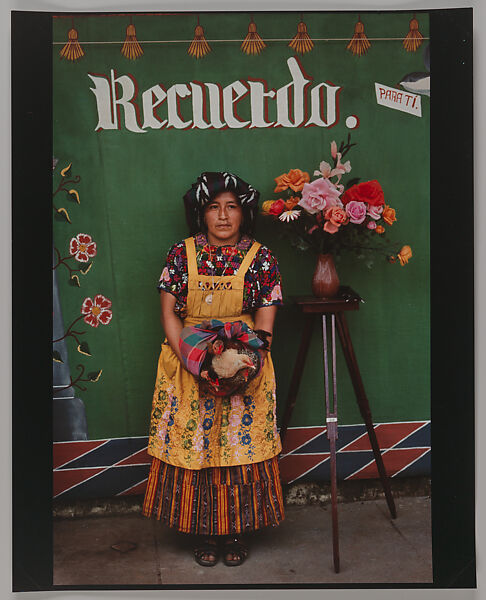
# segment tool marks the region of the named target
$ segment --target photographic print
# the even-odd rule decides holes
[[[48,160],[52,207],[43,206],[52,222],[52,467],[52,589],[241,587],[432,587],[438,575],[432,551],[431,480],[435,495],[434,430],[434,258],[438,241],[434,236],[433,167],[435,44],[434,11],[416,11],[160,12],[50,13],[51,67],[52,150]],[[439,58],[436,78],[444,78]]]

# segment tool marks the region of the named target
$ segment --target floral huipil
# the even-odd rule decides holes
[[[257,463],[275,456],[282,450],[276,420],[276,391],[274,370],[270,352],[258,377],[249,382],[243,393],[221,398],[202,393],[194,376],[184,369],[166,339],[162,344],[153,399],[148,449],[148,453],[167,463],[189,469]],[[277,262],[268,250],[249,238],[243,238],[237,246],[211,247],[212,263],[207,264],[204,235],[183,241],[183,253],[179,243],[172,247],[162,275],[160,288],[174,294],[179,302],[178,314],[184,317],[184,325],[192,325],[210,317],[226,321],[242,320],[253,327],[252,314],[244,311],[245,288],[248,308],[281,303],[280,277]],[[208,292],[201,284],[210,285],[215,299],[211,305],[204,302]],[[223,267],[215,256],[215,250],[230,258]],[[255,263],[257,267],[248,279],[248,272]],[[163,279],[166,268],[171,279]],[[267,272],[272,269],[272,278]]]
[[[281,278],[277,261],[268,248],[262,245],[256,255],[245,274],[243,294],[243,312],[247,312],[263,306],[278,305],[282,304]],[[214,275],[233,275],[238,269],[253,241],[249,236],[243,236],[236,246],[214,246],[208,244],[206,236],[201,233],[194,237],[198,272],[203,275],[211,275],[214,269]],[[172,245],[167,255],[167,259],[159,280],[158,289],[171,293],[176,297],[175,311],[182,319],[185,315],[187,295],[188,271],[186,249],[184,241]]]

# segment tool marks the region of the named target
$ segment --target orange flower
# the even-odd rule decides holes
[[[285,204],[287,209],[290,210],[294,209],[295,206],[299,203],[300,199],[300,198],[296,196],[293,196],[286,200]]]
[[[278,193],[290,188],[295,192],[300,192],[303,188],[305,183],[307,183],[310,181],[310,177],[308,173],[304,172],[299,169],[293,169],[286,173],[285,173],[275,179],[277,185],[274,191]]]
[[[403,266],[408,263],[408,261],[412,256],[412,251],[409,245],[404,245],[400,251],[397,256],[400,262],[400,265]]]
[[[383,234],[385,232],[385,228],[383,226],[379,225],[375,228],[375,232],[379,234]]]
[[[345,210],[337,206],[332,207],[327,209],[325,213],[325,217],[326,221],[323,228],[328,233],[332,234],[336,233],[341,225],[345,225],[349,222],[349,218]]]
[[[275,201],[273,200],[269,200],[264,202],[263,202],[261,210],[262,214],[267,215],[271,214],[270,211],[270,209],[272,205]]]
[[[396,216],[395,209],[394,209],[389,206],[385,204],[382,216],[384,220],[388,225],[392,225],[396,220]]]

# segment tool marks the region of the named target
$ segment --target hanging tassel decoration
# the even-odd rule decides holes
[[[347,46],[347,49],[351,51],[355,55],[361,56],[367,52],[371,45],[364,31],[364,26],[360,19],[360,16],[358,16],[358,21],[355,26],[354,34]]]
[[[248,29],[248,33],[243,42],[241,46],[241,50],[248,55],[256,55],[260,53],[266,46],[261,37],[258,33],[256,25],[252,17]]]
[[[75,61],[84,56],[84,52],[78,41],[78,34],[77,30],[72,27],[68,33],[68,41],[65,45],[61,50],[60,53],[61,58],[64,58],[68,60]]]
[[[292,48],[295,52],[303,54],[312,50],[314,46],[314,44],[307,32],[307,27],[302,18],[298,25],[297,33],[288,45]]]
[[[209,53],[211,49],[204,36],[204,32],[203,28],[199,23],[199,16],[195,30],[195,36],[188,49],[188,54],[198,59],[203,57]]]
[[[415,52],[419,48],[423,41],[423,36],[419,30],[419,23],[414,14],[413,18],[410,20],[409,27],[409,31],[407,35],[403,41],[403,46],[407,52]]]
[[[121,54],[125,57],[131,60],[135,60],[141,56],[142,56],[144,52],[137,39],[135,26],[131,23],[127,26],[126,33],[126,37],[123,45],[121,49]]]

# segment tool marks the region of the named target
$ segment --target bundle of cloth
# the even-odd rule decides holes
[[[259,350],[267,348],[266,336],[254,331],[244,321],[224,322],[213,319],[204,321],[199,324],[183,328],[179,342],[179,346],[185,368],[200,380],[201,387],[209,393],[218,396],[225,396],[234,394],[240,391],[260,372],[262,365],[262,358]]]

